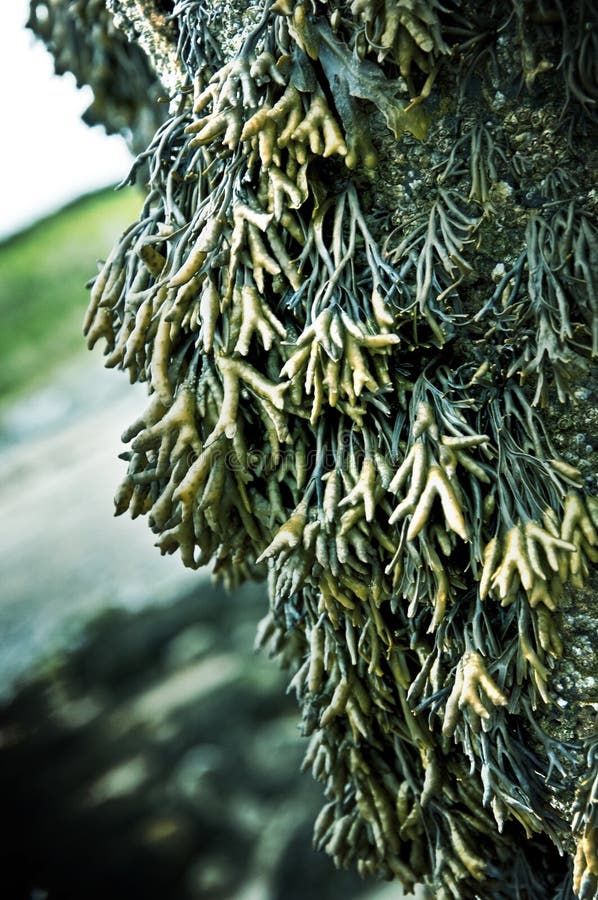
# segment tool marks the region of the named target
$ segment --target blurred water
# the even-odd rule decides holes
[[[144,403],[145,387],[129,385],[123,376],[103,369],[99,356],[91,356],[67,366],[52,383],[7,409],[0,421],[0,632],[3,636],[0,657],[0,695],[10,693],[11,685],[40,657],[77,641],[77,635],[88,620],[105,606],[139,609],[148,604],[166,604],[207,576],[185,570],[177,557],[162,558],[153,545],[154,539],[145,522],[113,517],[113,495],[127,465],[117,458],[122,449],[120,433],[138,415]]]

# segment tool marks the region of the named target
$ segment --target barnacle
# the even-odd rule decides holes
[[[524,832],[538,854],[559,841],[565,813],[557,796],[567,751],[535,721],[551,701],[553,668],[566,653],[559,622],[568,589],[584,585],[598,556],[597,524],[580,469],[556,452],[538,409],[556,394],[566,401],[575,375],[598,349],[593,198],[546,164],[530,188],[523,163],[529,135],[515,143],[498,91],[500,73],[478,65],[488,48],[525,73],[530,90],[541,91],[556,18],[548,14],[540,56],[528,56],[536,28],[526,3],[492,4],[484,14],[429,0],[360,0],[340,6],[325,0],[268,4],[232,59],[206,54],[210,39],[195,41],[200,7],[186,0],[172,11],[189,85],[134,169],[148,168],[148,193],[138,220],[119,240],[93,283],[85,329],[90,346],[104,339],[107,363],[148,384],[149,407],[125,433],[127,473],[117,494],[116,511],[146,516],[163,553],[179,552],[188,567],[208,564],[227,585],[267,574],[271,608],[258,639],[288,667],[309,742],[305,764],[323,784],[327,801],[315,825],[315,842],[343,866],[354,863],[362,874],[398,879],[408,888],[425,879],[439,898],[542,896],[542,882],[518,846]],[[595,887],[595,809],[585,793],[575,823],[575,887],[580,897]],[[561,65],[590,106],[591,84],[585,55],[574,72],[569,48],[590,49],[570,31]],[[404,189],[388,214],[375,197],[403,172]],[[469,90],[459,82],[464,69],[483,80],[483,90]],[[534,140],[557,140],[551,128],[539,117]],[[518,42],[511,60],[497,34]],[[569,171],[575,150],[569,146],[560,170]]]

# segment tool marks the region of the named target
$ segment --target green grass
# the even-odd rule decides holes
[[[108,189],[82,198],[60,212],[41,221],[0,245],[0,405],[12,400],[20,393],[44,383],[59,365],[86,351],[81,327],[89,293],[84,286],[97,271],[97,260],[104,258],[125,227],[136,218],[142,201],[138,190],[127,188],[117,192]]]

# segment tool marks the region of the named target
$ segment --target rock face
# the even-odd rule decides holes
[[[594,116],[598,85],[591,58],[596,48],[595,11],[587,2],[537,7],[515,0],[503,7],[427,2],[279,2],[239,18],[240,41],[226,37],[202,3],[182,3],[170,17],[186,82],[172,115],[143,156],[151,176],[141,218],[120,238],[93,286],[85,328],[90,346],[103,341],[108,362],[150,386],[150,405],[126,431],[128,471],[117,493],[117,511],[147,516],[163,554],[177,551],[190,569],[213,560],[215,574],[230,585],[268,573],[271,611],[259,637],[290,669],[310,743],[306,759],[327,794],[314,834],[338,864],[412,885],[424,879],[438,897],[595,896],[598,890],[593,660],[579,663],[595,608],[582,592],[598,555],[591,443],[578,453],[557,446],[559,416],[583,378],[587,413],[593,389],[587,362],[597,351],[597,251]],[[122,20],[152,35],[161,4],[119,3]],[[584,432],[574,411],[565,431]],[[570,862],[552,863],[558,849],[570,853]]]

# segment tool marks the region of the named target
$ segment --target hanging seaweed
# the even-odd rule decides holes
[[[597,878],[594,749],[573,811],[560,800],[569,765],[581,758],[581,743],[554,739],[538,721],[553,701],[553,673],[565,655],[561,611],[571,588],[583,589],[598,558],[597,511],[582,470],[555,446],[544,408],[567,403],[597,349],[595,192],[587,191],[586,132],[594,99],[590,5],[578,2],[570,19],[560,4],[490,4],[483,14],[471,5],[410,0],[344,3],[278,0],[253,12],[239,48],[218,58],[218,20],[200,16],[196,2],[175,4],[171,17],[186,75],[185,89],[139,161],[148,165],[147,195],[139,219],[122,235],[94,281],[84,329],[90,346],[103,340],[107,363],[148,384],[149,406],[125,432],[127,472],[116,496],[116,512],[147,516],[162,554],[177,552],[192,569],[207,564],[231,587],[247,577],[268,577],[270,608],[258,640],[288,665],[309,741],[305,765],[323,785],[327,801],[315,825],[315,843],[341,865],[355,864],[361,874],[398,879],[407,890],[423,880],[443,898],[565,896],[568,875],[536,872],[531,858],[545,859],[551,847],[574,856],[573,889],[579,898],[594,896]],[[517,117],[513,111],[514,85],[528,92]],[[577,849],[562,841],[570,822]]]

